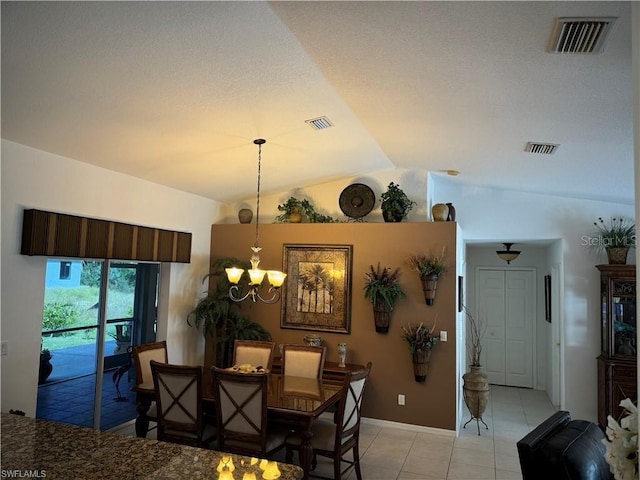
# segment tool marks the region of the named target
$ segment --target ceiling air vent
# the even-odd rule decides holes
[[[559,146],[558,144],[542,143],[532,142],[528,142],[525,147],[525,151],[530,153],[543,154],[547,154],[549,155],[555,153],[555,152]]]
[[[310,125],[310,126],[316,130],[320,130],[328,128],[334,126],[332,122],[325,116],[321,116],[323,117],[314,118],[314,119],[307,120],[304,122]]]
[[[605,42],[616,21],[617,17],[560,17],[556,19],[553,33],[549,45],[549,52],[554,53],[597,54],[602,52],[604,47]]]

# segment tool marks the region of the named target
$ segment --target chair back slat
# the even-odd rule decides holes
[[[166,341],[162,341],[158,342],[153,342],[135,346],[132,348],[132,352],[136,369],[136,382],[138,385],[145,384],[152,385],[153,379],[150,367],[150,361],[155,361],[159,363],[168,363],[168,357]]]
[[[161,441],[170,441],[192,445],[201,446],[203,439],[202,384],[202,367],[196,366],[175,365],[151,360],[150,367],[153,379],[157,407],[158,425],[157,438]]]
[[[343,396],[338,409],[337,418],[335,446],[337,448],[347,439],[351,437],[358,437],[361,417],[361,409],[366,385],[372,366],[370,361],[365,368],[358,371],[352,372],[345,377],[343,389]]]
[[[267,449],[267,388],[268,375],[264,373],[242,373],[218,368],[214,366],[211,370],[214,384],[214,393],[218,423],[218,450],[246,454],[256,453],[265,454]]]
[[[325,361],[326,347],[322,346],[314,346],[290,344],[284,344],[283,349],[282,370],[284,376],[294,376],[312,378],[321,378]]]
[[[234,343],[234,352],[233,365],[249,364],[255,366],[261,366],[270,371],[272,367],[275,347],[275,342],[267,341],[241,340],[236,340]]]

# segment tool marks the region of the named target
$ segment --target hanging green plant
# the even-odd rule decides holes
[[[375,326],[378,333],[387,333],[389,328],[391,313],[396,301],[406,296],[399,284],[399,277],[400,269],[391,270],[388,266],[381,269],[379,262],[376,269],[370,265],[370,272],[365,274],[365,281],[364,292],[365,298],[369,299],[373,305]]]

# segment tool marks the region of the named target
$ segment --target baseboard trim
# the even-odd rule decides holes
[[[423,426],[378,419],[373,418],[361,417],[361,423],[388,428],[397,428],[405,430],[414,431],[420,433],[425,433],[449,437],[456,437],[456,431]]]

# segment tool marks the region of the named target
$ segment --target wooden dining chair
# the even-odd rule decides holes
[[[150,365],[151,360],[161,363],[168,363],[168,355],[166,341],[161,341],[157,342],[152,342],[131,347],[136,374],[136,382],[137,386],[145,385],[152,389],[153,383],[153,378]],[[157,423],[157,406],[153,401],[146,414],[147,419]]]
[[[261,366],[267,370],[271,370],[273,361],[275,346],[275,342],[269,341],[247,340],[235,340],[234,345],[233,365],[249,364],[255,366]]]
[[[321,378],[325,361],[326,347],[322,346],[313,346],[293,344],[286,344],[283,346],[282,365],[282,374],[286,375],[313,378]]]
[[[342,392],[335,423],[330,420],[320,419],[313,423],[312,428],[313,434],[311,441],[314,453],[313,465],[315,469],[316,462],[315,455],[327,457],[333,460],[334,473],[332,478],[339,479],[352,468],[355,468],[357,480],[362,480],[359,452],[359,437],[362,403],[366,385],[372,366],[370,361],[364,369],[349,373],[345,376]],[[286,444],[286,461],[291,463],[294,450],[299,450],[301,439],[298,434],[294,433],[287,437]],[[345,459],[345,454],[353,450],[353,460]],[[347,463],[346,467],[342,471],[342,463]]]
[[[202,393],[202,366],[172,365],[151,360],[150,364],[154,385],[154,389],[157,408],[157,440],[199,447],[206,447],[216,438],[215,426],[203,422]]]
[[[211,370],[214,384],[214,395],[216,408],[218,437],[217,450],[244,455],[267,457],[284,448],[287,430],[271,426],[267,430],[267,391],[268,373],[241,373],[212,366]]]

